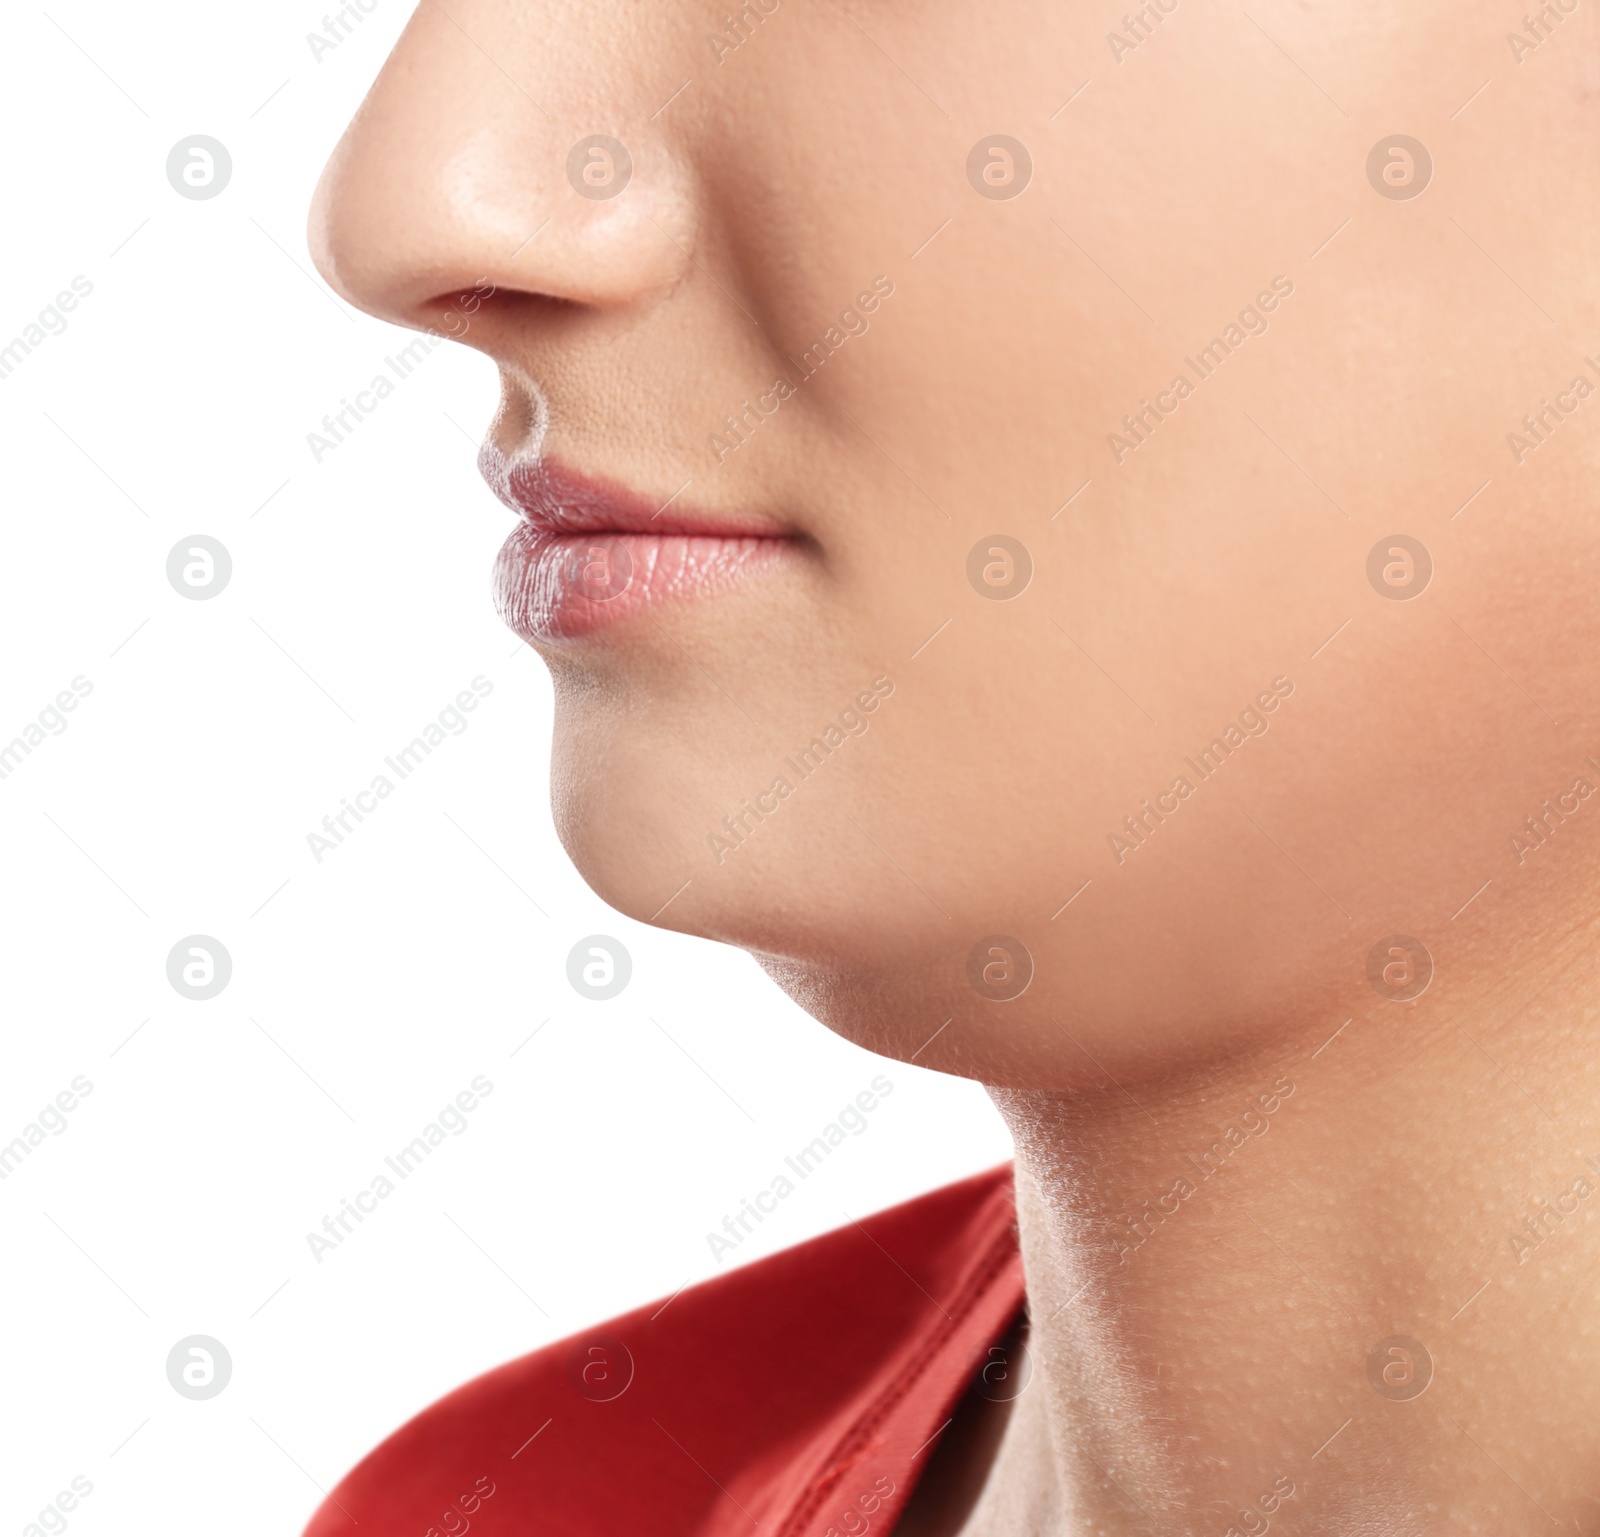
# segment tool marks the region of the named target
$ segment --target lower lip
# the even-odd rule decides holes
[[[532,644],[576,641],[667,603],[713,593],[762,568],[794,555],[798,546],[788,538],[608,532],[584,534],[556,533],[524,523],[514,530],[499,552],[494,579],[496,606],[508,626]]]

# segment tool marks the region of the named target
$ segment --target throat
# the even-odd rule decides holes
[[[1591,1061],[1600,1008],[1600,952],[1594,946],[1550,960],[1543,1003],[1460,987],[1449,1008],[1374,1011],[1276,1041],[1270,1052],[1178,1079],[1110,1085],[1104,1092],[991,1089],[1017,1143],[1016,1193],[1030,1313],[1034,1382],[1014,1407],[983,1489],[953,1531],[967,1537],[1048,1529],[1053,1533],[1201,1537],[1309,1529],[1384,1532],[1594,1530],[1600,1451],[1589,1428],[1600,1414],[1600,1100]]]

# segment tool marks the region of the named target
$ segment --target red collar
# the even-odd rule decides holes
[[[891,1530],[921,1470],[924,1454],[992,1345],[1003,1336],[1024,1301],[1009,1167],[944,1188],[688,1290],[511,1362],[453,1392],[398,1430],[342,1481],[305,1530],[310,1537],[405,1537],[460,1537],[471,1523],[489,1537],[635,1537],[743,1537],[760,1529],[774,1537],[862,1537]]]

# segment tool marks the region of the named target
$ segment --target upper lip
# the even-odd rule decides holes
[[[696,509],[685,505],[680,496],[693,482],[688,482],[676,492],[653,498],[611,481],[584,475],[546,458],[514,459],[490,441],[479,450],[479,470],[499,498],[537,531],[554,535],[604,532],[734,538],[796,538],[797,531],[767,516]]]

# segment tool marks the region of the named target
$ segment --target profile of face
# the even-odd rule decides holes
[[[342,295],[384,319],[457,337],[496,361],[504,396],[482,456],[489,483],[523,515],[495,572],[501,609],[550,665],[557,693],[553,805],[564,844],[595,891],[630,916],[745,947],[817,1018],[873,1049],[990,1082],[1069,1088],[1237,1051],[1369,987],[1369,957],[1400,935],[1462,971],[1475,941],[1458,909],[1600,788],[1582,729],[1600,681],[1600,547],[1591,503],[1600,384],[1594,56],[1509,13],[1485,33],[1443,3],[1144,7],[754,0],[737,14],[680,0],[621,5],[424,0],[325,172],[311,223],[317,264]]]

